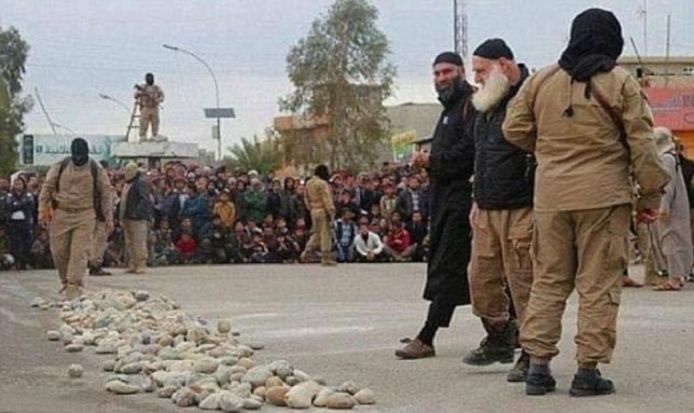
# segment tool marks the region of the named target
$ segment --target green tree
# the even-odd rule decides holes
[[[336,0],[327,13],[314,21],[308,34],[292,48],[287,57],[287,70],[289,78],[294,86],[294,91],[280,102],[280,109],[290,111],[296,115],[310,118],[328,115],[330,130],[327,140],[328,146],[329,162],[332,168],[356,169],[373,164],[377,156],[377,149],[385,142],[389,127],[383,101],[391,95],[395,68],[387,59],[390,53],[388,40],[385,35],[377,26],[378,10],[366,0]]]
[[[7,175],[16,170],[17,157],[15,137],[23,130],[23,115],[30,110],[32,103],[29,97],[24,98],[20,96],[22,89],[22,80],[29,48],[28,44],[22,39],[17,29],[11,27],[5,31],[0,26],[0,175]]]
[[[240,144],[236,144],[226,149],[233,155],[230,157],[225,157],[225,163],[232,169],[239,169],[245,171],[256,170],[260,175],[277,170],[281,165],[281,152],[278,147],[277,141],[269,138],[260,141],[256,135],[252,140],[242,138]]]

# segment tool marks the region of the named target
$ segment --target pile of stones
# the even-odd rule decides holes
[[[161,398],[167,398],[180,407],[197,406],[201,409],[234,412],[259,409],[264,403],[304,410],[312,406],[334,409],[351,409],[358,405],[375,404],[374,392],[349,381],[331,388],[320,376],[312,376],[294,367],[288,360],[276,360],[266,364],[257,364],[252,358],[255,352],[264,348],[262,343],[240,343],[238,332],[232,330],[229,320],[219,320],[213,328],[210,322],[184,313],[176,302],[164,296],[154,296],[145,291],[104,290],[72,301],[49,303],[42,299],[33,300],[32,306],[44,310],[59,306],[62,323],[60,329],[46,332],[48,340],[61,342],[66,352],[81,352],[86,347],[92,348],[95,354],[107,357],[101,366],[106,375],[105,390],[120,395],[151,393]],[[68,376],[75,379],[82,376],[82,366],[72,364],[68,370]]]

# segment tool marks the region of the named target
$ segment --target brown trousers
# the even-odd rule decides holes
[[[530,250],[533,228],[532,207],[510,210],[479,210],[473,224],[472,256],[469,267],[470,288],[473,314],[497,325],[509,320],[510,300],[506,293],[507,283],[511,293],[518,320],[522,322],[529,297],[533,276],[533,271]]]
[[[142,107],[140,111],[139,126],[139,134],[140,140],[147,140],[147,130],[151,124],[152,137],[156,136],[158,135],[160,119],[159,116],[159,108],[152,108]]]
[[[49,229],[50,247],[55,265],[57,269],[61,282],[64,286],[68,284],[81,285],[87,268],[88,256],[95,225],[95,212],[91,209],[75,212],[70,212],[60,209],[56,209]]]
[[[129,269],[134,270],[140,270],[146,268],[146,266],[148,255],[147,243],[148,235],[148,221],[144,220],[126,220],[128,219],[122,221],[124,231],[126,252],[127,252],[129,265]]]
[[[106,223],[98,220],[96,221],[89,252],[89,264],[94,267],[101,267],[103,261],[103,257],[107,246],[108,235],[106,232]]]
[[[304,253],[307,254],[312,252],[319,248],[321,252],[323,261],[332,261],[332,229],[328,213],[323,209],[311,209],[311,215],[313,230],[312,234],[307,243],[306,248]]]
[[[567,299],[575,287],[578,294],[578,319],[575,340],[577,347],[576,360],[580,363],[609,363],[616,343],[616,327],[621,288],[620,280],[628,260],[628,236],[631,206],[627,204],[591,210],[550,212],[535,212],[535,227],[532,247],[535,255],[533,284],[525,318],[521,327],[521,345],[533,357],[548,359],[559,354],[557,344],[561,335],[561,322]]]

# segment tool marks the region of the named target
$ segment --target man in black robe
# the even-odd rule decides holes
[[[429,192],[430,252],[428,259],[427,280],[423,297],[431,302],[425,324],[415,339],[396,352],[397,357],[405,359],[417,359],[436,355],[432,341],[439,327],[448,327],[456,306],[470,304],[467,271],[471,250],[469,217],[472,187],[470,181],[474,168],[475,149],[470,127],[475,115],[470,99],[474,89],[465,81],[465,73],[461,56],[451,52],[444,52],[437,56],[433,65],[433,75],[438,97],[444,108],[436,127],[430,152],[417,152],[413,158],[414,167],[427,167],[431,180]]]

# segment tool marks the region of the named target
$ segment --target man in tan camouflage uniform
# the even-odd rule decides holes
[[[139,131],[140,141],[147,140],[147,128],[151,125],[152,138],[156,138],[158,135],[160,119],[159,114],[159,106],[164,100],[164,94],[162,90],[159,86],[154,84],[154,75],[148,72],[145,77],[145,84],[136,86],[135,98],[138,102],[140,108]]]
[[[320,165],[315,168],[314,176],[307,181],[305,202],[311,213],[313,232],[301,257],[301,261],[306,261],[307,255],[320,247],[321,253],[321,263],[325,266],[334,266],[336,263],[332,256],[332,229],[331,225],[335,212],[335,208],[330,187],[328,183],[330,177],[328,169],[325,165]]]
[[[73,299],[79,296],[83,278],[87,268],[88,255],[97,214],[102,213],[105,219],[106,234],[110,234],[113,229],[112,194],[109,179],[104,169],[96,161],[89,159],[87,141],[77,137],[71,144],[71,156],[52,166],[49,171],[39,197],[39,214],[42,224],[49,226],[51,252],[61,281],[66,298]]]

